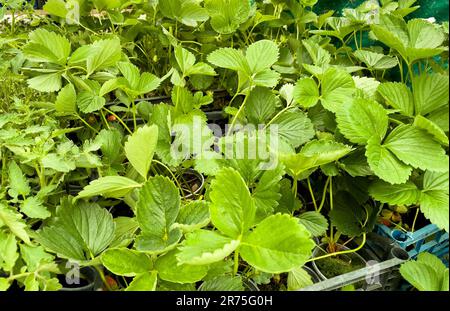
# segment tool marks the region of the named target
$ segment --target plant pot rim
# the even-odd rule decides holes
[[[315,261],[312,261],[311,263],[314,270],[316,272],[320,279],[325,280],[329,279],[320,271],[320,270],[317,266]],[[315,258],[317,254],[318,250],[319,252],[323,246],[327,245],[329,243],[321,243],[317,245],[316,246],[313,251],[311,258]],[[355,256],[362,261],[362,262],[367,263],[367,260],[365,259],[360,255],[356,252],[350,253]],[[343,250],[351,250],[348,247],[338,243],[335,243]]]
[[[88,284],[83,286],[70,288],[68,287],[63,287],[58,291],[95,291],[101,287],[100,276],[99,272],[94,268],[90,266],[83,266],[85,267],[80,267],[80,274],[83,273],[84,275],[88,274],[88,277],[84,279],[88,282]],[[84,269],[84,273],[82,272]]]
[[[198,177],[198,178],[200,182],[200,186],[193,192],[182,196],[183,199],[187,199],[191,198],[196,195],[200,193],[203,189],[205,184],[205,177],[199,172],[191,168],[188,168],[184,173],[183,171],[183,175],[187,173],[194,176]]]

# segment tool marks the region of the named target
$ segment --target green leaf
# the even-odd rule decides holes
[[[194,54],[185,49],[178,45],[175,49],[175,57],[180,68],[183,73],[185,73],[189,71],[194,65],[196,60]]]
[[[445,106],[448,106],[449,100],[449,79],[448,75],[436,74],[422,74],[422,75],[415,77],[413,81],[414,98],[416,113],[417,114],[425,115],[438,109]]]
[[[246,58],[250,68],[251,72],[255,73],[260,72],[271,67],[273,65],[278,61],[279,53],[279,49],[276,43],[272,41],[268,40],[261,40],[254,43],[249,46],[246,52]]]
[[[231,275],[233,272],[233,260],[230,258],[223,260],[209,265],[208,274],[202,279],[205,281],[211,280],[223,275]]]
[[[340,132],[349,140],[354,143],[361,144],[367,144],[368,140],[374,137],[378,138],[380,142],[386,135],[388,127],[388,116],[386,110],[381,105],[374,101],[362,99],[356,99],[351,102],[343,104],[336,114],[336,119]]]
[[[434,224],[445,231],[449,232],[449,197],[448,190],[444,191],[440,190],[433,190],[429,191],[423,191],[420,196],[420,209],[423,213],[427,219],[428,219]]]
[[[354,81],[351,76],[351,75],[341,69],[331,67],[326,70],[322,78],[321,98],[321,102],[324,108],[332,112],[337,112],[343,104],[343,103],[351,101],[352,98],[355,91],[355,85]]]
[[[286,167],[287,171],[293,176],[300,177],[301,174],[311,169],[317,168],[322,165],[336,161],[343,157],[352,151],[352,148],[346,145],[329,140],[313,140],[305,145],[302,149],[300,153],[283,156],[282,154],[281,158]]]
[[[288,272],[287,281],[288,290],[293,291],[295,291],[308,286],[312,285],[313,283],[311,276],[307,271],[301,267],[298,267]]]
[[[449,176],[448,172],[444,172],[442,173],[436,172],[426,171],[424,175],[423,182],[423,190],[425,191],[440,190],[444,191],[448,191],[449,185]]]
[[[148,72],[144,72],[139,80],[139,84],[137,90],[139,93],[139,95],[144,95],[149,93],[152,91],[157,89],[161,82],[161,78],[160,80],[157,76]]]
[[[378,70],[386,70],[397,66],[398,62],[396,58],[382,54],[370,51],[362,50],[358,50],[353,53],[360,61],[365,63],[368,68]]]
[[[20,195],[23,197],[27,196],[31,191],[28,180],[24,175],[21,169],[13,159],[9,164],[8,169],[9,183],[9,187],[11,196],[16,197]]]
[[[8,279],[6,278],[0,278],[0,291],[5,291],[9,289],[7,288],[9,288],[11,284],[10,284]]]
[[[413,286],[420,291],[441,291],[443,282],[442,282],[448,274],[448,268],[442,273],[438,273],[436,270],[436,266],[432,266],[429,262],[429,259],[434,257],[433,255],[425,253],[422,254],[419,254],[417,261],[410,261],[405,263],[400,266],[400,272],[403,278],[407,280]],[[438,267],[444,264],[437,259],[432,262],[435,263],[439,262]]]
[[[27,82],[29,87],[41,92],[52,92],[60,90],[62,85],[62,78],[60,73],[51,73],[49,74],[44,74],[28,79]]]
[[[302,266],[311,255],[312,248],[314,247],[314,242],[310,239],[310,234],[303,225],[299,224],[297,219],[287,215],[277,214],[268,217],[256,226],[256,228],[247,236],[242,240],[240,248],[240,253],[243,259],[251,265],[259,270],[270,273],[280,273],[289,271],[298,266]]]
[[[52,224],[44,227],[38,234],[38,241],[48,250],[55,253],[60,257],[69,259],[80,260],[89,260],[94,258],[108,247],[114,238],[115,225],[111,214],[105,209],[95,204],[83,204],[76,205],[64,204],[57,209],[57,216]]]
[[[281,76],[279,73],[273,70],[269,69],[266,69],[252,75],[251,78],[255,86],[260,86],[269,88],[273,88],[277,85],[279,80],[280,80]]]
[[[27,197],[22,203],[20,207],[21,212],[23,213],[30,218],[43,219],[45,219],[51,216],[51,214],[43,204],[43,203],[39,198],[35,197]]]
[[[179,190],[169,178],[159,176],[149,178],[139,192],[136,210],[137,219],[141,229],[141,234],[136,242],[138,249],[144,251],[161,252],[175,243],[181,238],[181,233],[179,229],[172,229],[172,226],[175,222],[179,212],[180,206],[180,199]]]
[[[432,24],[422,19],[415,19],[411,20],[406,24],[402,18],[394,15],[384,14],[380,16],[380,22],[377,24],[372,24],[372,30],[378,40],[390,47],[398,51],[405,60],[410,64],[419,59],[432,57],[441,53],[444,50],[440,47],[445,37],[442,31]]]
[[[71,46],[69,40],[53,32],[48,31],[40,27],[29,34],[29,43],[25,46],[23,51],[26,58],[34,62],[45,62],[52,63],[64,66],[66,63],[71,51]]]
[[[354,76],[352,77],[355,83],[356,91],[356,97],[374,100],[377,98],[376,93],[378,88],[381,83],[374,78]]]
[[[202,78],[204,79],[208,77],[200,77],[203,76],[213,76],[217,75],[213,68],[209,65],[205,63],[201,62],[199,62],[193,66],[187,71],[186,71],[185,75],[191,77],[191,82],[194,86],[194,88],[197,84],[195,82],[196,76],[200,82]],[[200,89],[208,88],[205,86]],[[208,86],[210,85],[209,83]]]
[[[217,32],[221,34],[230,34],[237,30],[239,26],[247,20],[249,16],[250,12],[250,2],[246,1],[234,0],[205,0],[205,7],[208,13],[211,17],[211,25],[213,29]]]
[[[199,230],[189,233],[179,248],[179,252],[177,255],[178,262],[183,264],[200,265],[205,265],[220,261],[231,254],[239,245],[240,241],[223,236],[215,231],[203,230]]]
[[[156,147],[158,140],[158,128],[155,124],[150,126],[145,126],[140,128],[134,133],[129,137],[124,147],[126,156],[137,172],[146,180]]]
[[[402,162],[385,146],[380,144],[378,137],[374,137],[369,140],[366,149],[366,155],[368,163],[372,171],[380,178],[392,184],[400,184],[405,183],[408,179],[412,171],[412,168]]]
[[[425,264],[433,268],[436,273],[439,277],[440,278],[444,278],[444,274],[448,274],[448,269],[441,259],[435,255],[427,252],[423,252],[419,254],[418,253],[417,260],[419,262]]]
[[[175,107],[175,114],[177,115],[186,114],[190,113],[193,109],[194,103],[194,97],[190,91],[186,88],[185,87],[175,86],[172,91],[171,96],[172,101]]]
[[[205,175],[210,176],[215,176],[220,169],[221,167],[222,159],[222,155],[216,152],[212,151],[206,151],[202,153],[202,157],[195,159],[195,164],[194,169],[199,172]]]
[[[346,191],[340,191],[335,195],[334,202],[335,203],[333,208],[329,213],[331,224],[335,226],[343,234],[352,237],[358,236],[365,232],[369,232],[372,230],[376,220],[377,212],[374,208],[368,205],[360,205],[350,193]]]
[[[314,79],[312,78],[302,78],[298,80],[295,86],[293,96],[295,101],[302,107],[307,108],[315,106],[318,102],[320,98],[319,89]]]
[[[28,272],[33,272],[40,268],[43,264],[52,263],[54,259],[54,256],[46,252],[42,246],[31,246],[24,244],[20,244],[20,251],[22,258],[26,264]]]
[[[431,114],[427,115],[427,119],[428,119],[440,127],[443,131],[448,132],[449,132],[449,111],[448,107],[443,106],[445,107],[443,107],[432,112]]]
[[[274,208],[274,212],[278,213],[291,214],[300,209],[302,205],[301,201],[293,194],[291,182],[285,178],[279,182],[280,186],[280,193],[281,197],[278,201],[278,205]]]
[[[258,222],[270,215],[272,215],[276,207],[281,196],[280,191],[280,187],[279,183],[285,173],[283,165],[277,165],[277,167],[273,169],[263,171],[263,172],[257,184],[252,193],[254,200],[256,208],[256,213],[255,222]]]
[[[111,164],[116,163],[122,163],[123,155],[123,150],[122,139],[123,135],[118,129],[111,128],[110,130],[106,129],[101,130],[95,139],[95,143],[100,144],[101,151],[103,156],[103,160],[107,163]]]
[[[47,12],[52,15],[59,16],[57,17],[66,18],[68,15],[68,10],[66,6],[67,5],[65,1],[63,0],[48,0],[43,7],[43,10]]]
[[[16,262],[19,257],[17,250],[17,244],[16,239],[14,234],[10,233],[5,233],[0,230],[0,269],[6,272],[12,272]]]
[[[76,169],[76,164],[73,158],[70,158],[70,154],[69,156],[53,153],[49,153],[43,158],[42,159],[42,164],[44,168],[47,168],[52,169],[58,172],[61,172],[66,173]]]
[[[441,171],[448,171],[449,166],[448,157],[445,153],[444,149],[436,142],[432,138],[428,133],[412,125],[400,125],[393,130],[388,136],[383,145],[390,150],[394,154],[403,162],[412,166],[424,170]]]
[[[198,25],[198,22],[206,21],[209,17],[207,11],[199,5],[199,2],[195,0],[159,0],[159,7],[163,15],[169,18],[175,19],[184,24],[188,26],[195,27]]]
[[[127,247],[134,240],[135,234],[139,227],[137,221],[133,218],[120,216],[114,219],[116,228],[114,238],[110,246],[111,247],[119,248],[120,247]]]
[[[245,106],[245,113],[249,122],[257,126],[257,125],[266,123],[272,115],[273,116],[279,103],[278,97],[274,95],[272,91],[266,88],[260,87],[255,87],[250,93],[248,97],[247,102]]]
[[[24,283],[25,287],[25,291],[38,291],[39,289],[39,283],[35,276],[33,274],[26,276],[26,277],[23,283]]]
[[[326,233],[326,232],[328,228],[328,222],[326,218],[320,213],[315,211],[308,211],[303,213],[298,216],[299,223],[303,225],[311,234],[311,235],[316,237],[321,236]]]
[[[134,189],[143,186],[131,179],[125,177],[119,176],[106,176],[98,179],[94,180],[87,186],[77,195],[77,199],[101,195],[107,198],[122,198]]]
[[[440,127],[430,120],[420,115],[417,115],[414,120],[414,121],[413,125],[416,127],[424,130],[434,137],[434,139],[441,143],[443,145],[447,146],[449,145],[449,141],[448,137],[445,133]]]
[[[242,278],[239,276],[220,275],[214,278],[204,281],[201,286],[198,290],[201,291],[245,291],[242,282]]]
[[[295,148],[300,146],[311,140],[315,136],[315,132],[314,127],[311,121],[304,112],[303,112],[298,109],[286,111],[281,114],[275,119],[272,124],[276,124],[278,127],[278,135],[284,139]]]
[[[107,103],[104,97],[99,95],[100,91],[100,84],[96,81],[91,81],[87,80],[83,81],[88,85],[90,89],[82,91],[78,94],[77,99],[77,105],[81,112],[85,113],[89,113],[100,110]]]
[[[387,203],[391,205],[409,205],[417,203],[419,199],[420,192],[415,184],[411,182],[409,182],[402,184],[392,185],[383,181],[379,180],[372,183],[369,188],[369,193],[374,199],[383,203]]]
[[[110,271],[117,275],[130,277],[138,275],[144,273],[149,272],[152,268],[152,263],[150,259],[146,254],[135,251],[125,248],[117,248],[115,249],[109,249],[102,254],[101,257],[102,264]]]
[[[246,73],[251,72],[247,61],[242,51],[230,48],[221,48],[216,50],[209,54],[207,58],[209,62],[215,66],[223,68],[230,69],[236,71],[241,71]]]
[[[91,53],[91,48],[92,44],[88,45],[84,45],[75,50],[70,57],[69,62],[68,60],[68,65],[72,66],[74,65],[78,65],[82,67],[82,68],[86,68],[86,63],[87,59]]]
[[[118,62],[117,66],[120,72],[128,83],[129,88],[134,89],[138,87],[140,77],[140,73],[138,67],[129,62]]]
[[[378,40],[379,40],[388,46],[395,49],[405,58],[406,56],[406,47],[409,42],[408,33],[406,28],[406,24],[402,18],[391,15],[381,15],[379,24],[372,24],[372,30]]]
[[[367,159],[365,155],[365,150],[362,148],[358,148],[340,161],[339,164],[351,177],[374,175],[368,164]]]
[[[407,27],[409,35],[409,45],[407,51],[409,57],[411,62],[417,59],[431,57],[438,54],[442,52],[442,49],[439,48],[445,40],[445,37],[442,31],[433,24],[426,21],[422,19],[415,19],[408,21]]]
[[[247,187],[243,179],[237,171],[231,168],[223,168],[217,173],[215,178],[212,182],[210,196],[211,201],[210,210],[211,220],[215,227],[228,236],[235,239],[243,235],[253,224],[256,210],[254,202]]]
[[[190,232],[199,229],[208,225],[210,221],[209,210],[209,203],[205,201],[193,201],[188,203],[181,208],[177,218],[174,226],[180,228],[185,232]]]
[[[157,280],[157,271],[150,271],[152,272],[148,272],[137,275],[125,290],[126,291],[154,291],[156,290]]]
[[[8,208],[0,203],[0,228],[5,227],[12,233],[23,241],[27,244],[31,244],[30,238],[25,228],[27,227],[25,223],[22,219],[22,215]]]
[[[123,86],[122,82],[124,81],[120,78],[114,78],[109,80],[108,80],[102,84],[102,85],[99,92],[99,96],[103,96],[117,89],[122,87]]]
[[[392,107],[401,111],[403,115],[410,116],[414,116],[414,105],[413,96],[411,92],[405,84],[396,82],[386,82],[388,83],[383,83],[378,87],[378,91],[387,103]]]
[[[157,270],[160,278],[166,281],[183,284],[186,283],[193,283],[201,280],[207,274],[208,266],[202,265],[195,265],[179,264],[177,260],[178,251],[174,250],[158,258],[154,265]]]
[[[63,114],[71,114],[76,113],[77,108],[77,104],[76,103],[77,97],[75,89],[73,85],[71,84],[67,84],[66,86],[62,88],[58,94],[58,95],[55,102],[55,110],[60,113]]]
[[[115,66],[121,57],[121,46],[119,38],[115,37],[112,39],[108,39],[95,41],[90,47],[90,51],[89,55],[86,60],[87,66],[88,76],[96,71],[110,67]]]
[[[327,69],[329,64],[331,60],[331,56],[329,51],[325,50],[321,45],[313,40],[313,38],[309,38],[311,39],[302,40],[303,45],[307,51],[314,65],[318,68],[321,67],[319,68]],[[304,13],[299,13],[302,14]]]

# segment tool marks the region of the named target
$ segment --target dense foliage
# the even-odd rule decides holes
[[[316,12],[316,0],[243,1],[239,0],[47,0],[44,15],[27,10],[20,1],[1,1],[0,48],[0,290],[16,286],[29,290],[57,290],[72,264],[96,267],[104,282],[104,289],[147,290],[244,290],[256,284],[265,289],[295,290],[312,283],[310,276],[302,267],[311,260],[312,250],[321,241],[327,245],[325,252],[335,253],[352,240],[362,245],[379,220],[386,225],[412,231],[430,222],[449,232],[449,181],[448,136],[449,129],[448,22],[438,24],[426,19],[408,19],[408,15],[416,10],[415,1],[369,0],[358,7],[336,12]],[[408,274],[427,257],[402,269],[402,274]],[[211,116],[219,110],[219,127],[213,130]],[[440,289],[440,282],[422,288]],[[255,151],[252,146],[263,141]]]

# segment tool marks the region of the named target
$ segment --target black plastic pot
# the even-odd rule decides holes
[[[186,180],[196,180],[199,185],[198,188],[191,193],[183,195],[183,199],[188,199],[193,197],[201,193],[201,192],[204,188],[205,180],[204,176],[200,173],[192,169],[187,169],[183,174],[183,178]]]
[[[102,285],[102,281],[98,272],[95,268],[87,266],[89,267],[82,267],[80,270],[80,284],[72,284],[70,285],[65,283],[65,275],[60,281],[64,287],[59,290],[61,291],[96,291],[101,289]]]
[[[311,280],[314,282],[312,283],[317,283],[321,281],[321,279],[317,273],[311,268],[305,265],[305,266],[301,267],[305,270],[306,270],[311,277]]]
[[[246,291],[260,291],[259,287],[258,286],[253,280],[249,279],[245,279],[244,281],[243,279],[243,284]]]

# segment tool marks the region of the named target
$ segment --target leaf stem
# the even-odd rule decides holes
[[[227,135],[230,135],[231,132],[240,114],[244,108],[245,105],[248,99],[249,95],[249,91],[246,92],[244,100],[242,103],[237,113],[234,117],[227,132]],[[248,88],[251,89],[251,86]]]
[[[400,121],[393,118],[389,118],[389,122],[390,121],[398,125],[404,125],[404,123]]]
[[[365,245],[366,241],[366,233],[363,233],[362,238],[363,236],[363,240],[362,242],[357,248],[343,251],[336,252],[313,258],[310,259],[305,262],[310,262],[326,258],[339,255],[345,254],[354,253],[360,250]]]
[[[319,208],[318,207],[318,211],[319,213],[322,209],[324,205],[326,197],[326,191],[328,187],[331,177],[330,175],[329,177],[328,177],[323,190],[321,202]]]
[[[334,210],[333,209],[333,195],[332,180],[332,176],[330,176],[330,182],[329,186],[330,192],[330,211]],[[330,241],[334,241],[331,243],[335,243],[334,238],[334,228],[332,223],[330,221]]]
[[[318,211],[318,208],[315,198],[311,185],[309,177],[307,179],[307,183],[308,187],[313,203],[315,210],[316,211]]]
[[[78,118],[79,119],[90,129],[96,133],[99,133],[97,132],[99,131],[94,128],[87,122],[78,114],[75,114]]]
[[[417,206],[416,208],[416,212],[415,215],[411,229],[412,234],[415,231],[415,227],[418,216],[420,210]]]
[[[284,108],[280,111],[265,125],[264,130],[268,128],[267,127],[271,125],[280,115],[291,108],[292,108],[292,105],[288,105],[288,106]]]
[[[234,251],[234,264],[233,275],[236,276],[238,271],[239,265],[239,249],[236,249],[235,253]]]
[[[110,129],[110,127],[108,121],[107,121],[103,112],[103,110],[100,110],[100,112],[102,119],[105,124],[105,126],[106,126],[109,131]]]
[[[45,172],[43,166],[40,166],[37,162],[35,165],[35,169],[37,174],[39,178],[40,187],[41,189],[45,187],[46,185]]]
[[[106,287],[108,291],[111,291],[111,288],[106,280],[104,273],[97,265],[94,265],[94,267],[98,272],[102,281]]]
[[[171,169],[163,163],[157,160],[153,159],[152,162],[154,162],[164,167],[169,173],[174,180],[177,185],[177,186],[180,190],[182,196],[184,196],[183,188],[182,187],[175,175],[173,173]]]
[[[109,113],[115,117],[116,117],[116,118],[119,122],[120,123],[122,124],[129,134],[133,134],[133,133],[128,127],[122,119],[116,114],[112,111],[108,109],[105,107],[101,108],[104,109]]]

